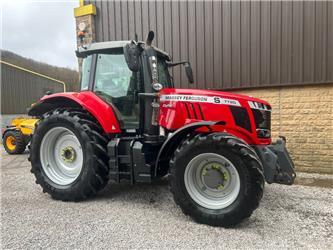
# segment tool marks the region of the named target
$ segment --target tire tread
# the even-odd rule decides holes
[[[31,147],[29,159],[32,165],[31,172],[36,176],[36,183],[42,186],[43,190],[51,195],[51,197],[57,200],[70,201],[77,201],[85,199],[92,196],[105,187],[108,182],[109,171],[107,149],[106,151],[108,138],[95,118],[86,111],[81,109],[57,109],[44,114],[35,127],[35,133],[32,138],[31,143]],[[62,192],[46,183],[45,178],[42,173],[41,169],[41,165],[37,160],[38,158],[34,148],[39,146],[34,143],[37,138],[40,140],[38,132],[40,126],[46,126],[49,119],[58,119],[65,120],[73,124],[76,131],[82,137],[87,137],[90,139],[84,142],[87,146],[92,148],[91,153],[87,154],[85,152],[86,157],[88,157],[87,162],[92,169],[88,177],[84,180],[79,180],[81,188],[75,188],[69,187],[67,192]]]
[[[24,135],[18,130],[10,130],[6,132],[5,133],[3,137],[3,143],[5,151],[9,154],[21,154],[25,151],[27,144],[24,138]],[[6,139],[8,136],[12,136],[15,138],[16,142],[16,146],[14,150],[10,150],[7,146],[6,143]]]
[[[264,181],[262,169],[262,165],[257,155],[253,149],[243,141],[227,133],[211,133],[207,134],[198,134],[194,136],[191,136],[184,140],[182,144],[180,144],[170,161],[170,188],[176,204],[181,207],[184,214],[189,215],[197,222],[214,226],[232,227],[239,223],[243,220],[251,216],[252,212],[258,207],[263,194],[264,185]],[[232,216],[207,213],[199,213],[198,210],[193,209],[193,204],[187,199],[183,199],[184,196],[179,194],[179,188],[177,184],[177,167],[177,163],[184,154],[183,152],[187,152],[193,148],[202,145],[202,143],[212,144],[216,147],[220,148],[222,147],[233,152],[237,156],[242,159],[246,166],[247,184],[248,189],[247,198],[247,203],[232,213]]]

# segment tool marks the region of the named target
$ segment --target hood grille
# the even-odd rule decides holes
[[[235,122],[237,126],[241,127],[249,131],[250,132],[252,132],[251,127],[251,125],[248,113],[246,109],[242,107],[229,106],[230,109],[233,116]]]
[[[186,112],[186,117],[190,119],[205,120],[204,115],[202,110],[200,104],[196,103],[186,102],[181,103],[184,105]]]
[[[252,109],[252,111],[256,125],[256,128],[259,129],[264,129],[271,130],[271,112],[266,110]]]

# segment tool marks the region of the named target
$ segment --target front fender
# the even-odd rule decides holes
[[[167,155],[171,155],[173,153],[173,149],[177,146],[178,146],[181,141],[186,135],[195,130],[202,127],[210,127],[215,125],[219,125],[221,122],[206,121],[201,121],[203,122],[196,122],[188,124],[175,131],[172,135],[168,137],[161,147],[158,154],[155,165],[155,176],[157,176],[158,169],[160,160]]]
[[[78,93],[74,92],[58,93],[42,97],[39,102],[33,105],[29,111],[27,115],[34,116],[39,116],[56,108],[65,107],[82,108],[86,110],[93,115],[100,124],[105,132],[106,133],[117,133],[121,132],[121,128],[115,113],[112,107],[98,96],[92,92],[88,91],[84,91]]]

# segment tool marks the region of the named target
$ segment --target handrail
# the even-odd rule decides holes
[[[64,92],[66,92],[66,85],[64,81],[61,81],[57,79],[44,75],[39,73],[22,67],[6,62],[2,60],[0,60],[0,63],[2,63],[9,66],[16,68],[29,73],[45,78],[62,84],[63,86]]]

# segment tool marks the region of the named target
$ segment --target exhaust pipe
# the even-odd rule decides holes
[[[146,45],[145,49],[142,54],[145,59],[143,63],[143,67],[144,75],[149,76],[144,85],[145,94],[140,96],[144,97],[144,132],[144,136],[147,141],[159,141],[159,131],[158,116],[160,107],[158,98],[157,93],[164,87],[158,82],[157,57],[156,52],[152,46],[152,42],[154,38],[154,31],[149,31],[146,41]]]

